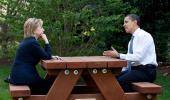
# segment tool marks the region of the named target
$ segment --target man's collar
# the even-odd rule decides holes
[[[131,35],[136,36],[140,30],[140,28],[137,28],[133,34]]]

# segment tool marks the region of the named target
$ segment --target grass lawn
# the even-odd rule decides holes
[[[9,74],[10,68],[7,66],[1,66],[0,69],[0,100],[11,100],[10,97],[10,95],[8,89],[8,84],[3,81],[4,78]],[[157,80],[156,79],[155,83],[161,85],[162,87],[162,93],[158,96],[158,100],[170,100],[170,77],[168,76],[164,76],[158,73]],[[40,70],[42,69],[38,68],[42,76],[44,73]]]
[[[10,68],[6,66],[2,66],[0,65],[1,66],[0,69],[0,100],[11,100],[10,97],[8,90],[8,84],[3,81],[5,77],[9,74]]]

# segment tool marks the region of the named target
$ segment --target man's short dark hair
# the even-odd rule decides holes
[[[125,17],[129,17],[132,21],[136,20],[137,21],[137,25],[140,26],[140,17],[138,15],[134,14],[129,14]]]

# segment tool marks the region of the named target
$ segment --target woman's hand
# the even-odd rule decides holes
[[[62,60],[60,56],[52,56],[53,59]]]
[[[42,33],[40,36],[45,42],[45,44],[49,44],[49,42],[47,38],[46,34]]]

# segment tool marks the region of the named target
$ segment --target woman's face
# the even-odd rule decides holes
[[[41,35],[42,34],[44,33],[44,28],[42,26],[38,26],[34,31],[34,35],[35,34],[38,39]]]

